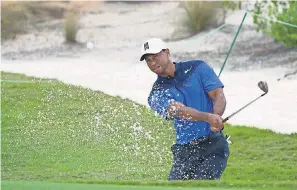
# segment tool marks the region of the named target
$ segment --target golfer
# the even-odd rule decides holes
[[[148,97],[148,102],[151,108],[166,120],[174,119],[174,126],[176,134],[176,142],[171,148],[173,155],[173,164],[169,175],[168,180],[212,179],[219,179],[226,167],[229,154],[228,143],[222,132],[224,126],[221,117],[225,110],[226,102],[223,90],[223,85],[211,67],[203,61],[199,60],[195,60],[183,62],[172,62],[170,56],[170,52],[167,46],[161,39],[153,38],[142,44],[140,61],[145,60],[149,69],[157,75],[157,78]]]

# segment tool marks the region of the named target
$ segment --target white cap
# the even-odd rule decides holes
[[[144,55],[149,54],[154,54],[158,53],[164,49],[166,49],[168,48],[166,44],[161,39],[155,38],[151,38],[153,39],[150,39],[144,43],[141,47],[141,56],[140,61],[143,61],[144,59]]]

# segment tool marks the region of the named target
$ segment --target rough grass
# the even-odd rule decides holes
[[[295,189],[297,182],[297,134],[285,135],[250,127],[226,125],[225,133],[229,134],[233,143],[230,147],[230,156],[227,168],[220,181],[200,181],[170,182],[166,181],[172,162],[170,147],[174,141],[174,132],[171,122],[165,122],[148,109],[131,101],[83,88],[64,84],[56,81],[41,80],[19,75],[11,74],[2,72],[2,80],[29,80],[33,83],[9,82],[2,82],[1,89],[1,103],[2,107],[1,124],[1,132],[2,150],[1,154],[2,180],[42,180],[60,182],[98,183],[112,183],[120,185],[150,185],[204,187],[245,187],[269,189],[274,188]]]

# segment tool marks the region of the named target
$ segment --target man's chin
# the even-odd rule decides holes
[[[162,76],[162,72],[154,71],[154,73],[160,76],[161,74]]]
[[[163,73],[161,69],[159,68],[158,68],[152,72],[156,73],[154,74],[161,75]]]

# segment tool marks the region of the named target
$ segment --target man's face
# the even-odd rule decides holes
[[[149,54],[145,56],[145,59],[150,70],[158,75],[163,75],[168,66],[168,57],[169,53],[168,50],[163,50],[156,54]]]

